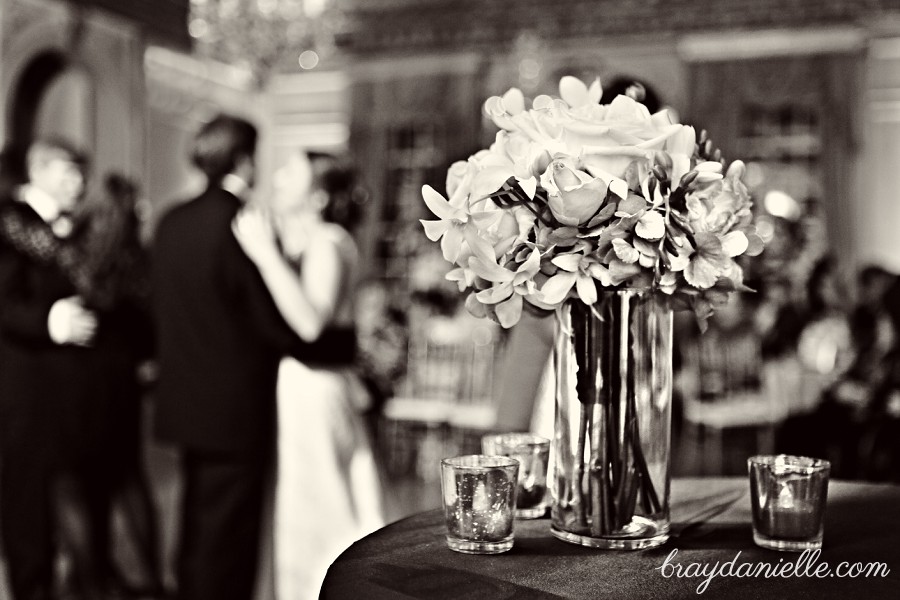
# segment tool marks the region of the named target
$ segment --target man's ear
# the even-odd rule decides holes
[[[41,167],[34,165],[29,165],[26,169],[26,181],[32,184],[35,180],[40,178]]]
[[[252,186],[254,182],[255,168],[255,162],[253,158],[246,154],[241,154],[236,159],[235,164],[234,173],[243,179]]]
[[[316,189],[311,192],[310,197],[310,201],[312,206],[317,210],[321,212],[325,209],[329,201],[329,197],[328,193],[320,189]]]

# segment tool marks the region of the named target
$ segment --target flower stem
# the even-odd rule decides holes
[[[612,296],[599,309],[599,317],[588,307],[576,302],[571,305],[573,344],[578,366],[576,384],[580,407],[577,444],[572,487],[575,523],[580,529],[589,528],[592,536],[610,535],[626,527],[632,522],[640,502],[643,512],[649,516],[662,510],[659,497],[654,487],[644,452],[639,427],[635,374],[646,359],[653,360],[655,349],[648,350],[636,344],[638,322],[644,316],[643,303],[637,304],[626,298]]]
[[[592,518],[591,527],[592,535],[599,536],[610,533],[613,528],[610,509],[612,502],[609,492],[610,488],[608,447],[606,441],[609,432],[606,428],[606,422],[605,413],[608,407],[602,403],[595,404],[594,426],[592,430],[595,453],[591,471],[592,477]]]
[[[576,507],[576,524],[580,527],[587,527],[585,499],[583,489],[583,483],[585,468],[585,449],[587,432],[591,421],[589,408],[589,404],[581,403],[575,466],[573,486],[574,497],[575,497],[574,503]]]

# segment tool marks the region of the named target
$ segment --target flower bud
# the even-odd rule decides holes
[[[654,165],[651,171],[655,178],[661,182],[668,180],[668,175],[664,169],[660,165],[656,164],[658,165]]]
[[[659,151],[654,154],[654,161],[657,165],[661,165],[664,169],[668,170],[673,167],[673,161],[671,156],[666,152]]]
[[[679,187],[687,189],[697,178],[699,174],[696,170],[687,173],[682,177],[679,183]]]
[[[728,168],[725,175],[729,178],[735,178],[742,179],[746,171],[745,164],[739,160],[735,160]]]

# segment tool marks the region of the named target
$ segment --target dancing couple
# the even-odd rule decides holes
[[[137,368],[152,352],[152,335],[147,303],[146,266],[137,233],[133,186],[122,177],[109,177],[102,193],[86,194],[86,156],[63,140],[40,140],[31,144],[23,161],[7,152],[2,167],[3,184],[0,195],[0,511],[3,550],[13,600],[46,600],[63,597],[84,600],[104,600],[134,594],[156,596],[162,593],[156,523],[141,461],[140,427],[141,391]],[[128,574],[116,560],[111,543],[113,508],[121,509],[134,555]],[[66,577],[57,576],[59,549],[67,559]]]
[[[356,246],[346,228],[335,222],[352,212],[350,172],[332,158],[297,151],[275,175],[273,198],[250,200],[255,177],[256,128],[244,119],[221,115],[204,125],[194,139],[192,162],[206,175],[208,186],[200,196],[173,209],[162,220],[156,232],[152,264],[160,365],[156,422],[157,435],[182,447],[185,481],[178,572],[178,597],[187,600],[250,600],[256,583],[268,472],[276,457],[274,533],[275,592],[278,600],[316,599],[327,566],[346,546],[382,524],[379,481],[362,417],[367,397],[352,370],[355,348],[352,298],[357,266]]]

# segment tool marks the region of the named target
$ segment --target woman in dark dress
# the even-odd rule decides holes
[[[97,473],[106,501],[121,509],[127,531],[125,539],[131,543],[138,562],[131,565],[139,572],[116,577],[118,585],[137,594],[157,596],[162,593],[160,558],[157,524],[143,462],[142,429],[142,399],[144,391],[139,373],[141,366],[153,356],[153,330],[149,312],[149,269],[147,254],[139,238],[140,225],[135,210],[137,187],[126,178],[112,173],[104,181],[104,193],[85,203],[78,217],[82,225],[80,249],[91,282],[85,293],[86,305],[96,312],[103,326],[96,341],[98,365],[109,398],[107,415],[101,419],[104,427],[101,452],[107,453],[107,473]],[[106,514],[98,513],[102,536],[98,553],[108,561],[112,558],[109,549],[109,506],[105,506]]]
[[[2,196],[0,200],[0,452],[3,462],[0,474],[0,503],[2,540],[13,597],[17,600],[45,599],[54,592],[54,539],[60,538],[72,549],[78,586],[86,597],[98,597],[100,586],[89,548],[87,503],[72,491],[85,488],[80,474],[88,444],[79,443],[92,435],[97,428],[80,426],[95,421],[96,406],[105,399],[97,392],[93,351],[89,348],[97,328],[96,316],[84,307],[80,292],[89,282],[72,240],[71,219],[63,213],[77,206],[84,188],[83,156],[62,141],[32,143],[26,157],[4,154]],[[74,508],[60,511],[63,504]]]

